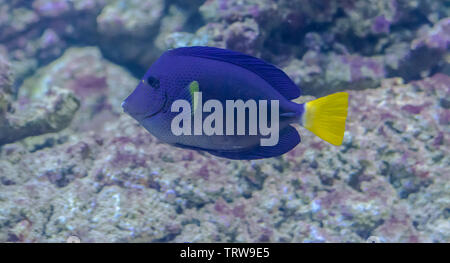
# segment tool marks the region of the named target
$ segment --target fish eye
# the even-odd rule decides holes
[[[159,88],[160,84],[159,80],[154,77],[151,76],[147,78],[147,83],[154,88],[157,89]]]

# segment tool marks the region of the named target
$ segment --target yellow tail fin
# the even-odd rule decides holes
[[[334,145],[340,146],[343,140],[345,129],[345,124],[347,116],[348,102],[348,93],[344,92],[340,92],[305,103],[305,112],[303,116],[303,126],[315,134],[322,139]]]

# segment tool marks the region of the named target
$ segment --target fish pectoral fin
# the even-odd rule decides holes
[[[199,87],[199,83],[196,81],[192,81],[189,85],[189,91],[191,99],[192,110],[192,114],[198,110],[200,110],[202,109],[197,107],[199,107],[199,91],[200,93]]]
[[[191,114],[193,115],[196,110],[202,110],[201,106],[199,102],[200,90],[199,82],[194,80],[190,82],[187,86],[182,89],[179,94],[176,95],[178,100],[179,99],[184,100],[189,102],[191,107]]]
[[[213,155],[225,158],[239,160],[250,160],[268,158],[279,156],[293,149],[301,140],[300,136],[295,128],[291,126],[289,126],[280,131],[279,143],[274,146],[261,146],[259,145],[253,148],[240,151],[214,151],[208,150],[209,153]]]

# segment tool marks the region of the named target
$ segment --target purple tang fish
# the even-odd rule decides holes
[[[122,104],[123,109],[158,139],[176,147],[204,151],[214,155],[230,159],[247,160],[279,156],[293,149],[301,140],[297,131],[292,125],[298,123],[324,140],[334,145],[341,145],[343,140],[348,104],[348,94],[344,92],[337,93],[302,104],[290,101],[301,95],[301,91],[282,70],[257,58],[234,51],[210,47],[186,47],[167,51],[150,67],[134,91],[125,100]]]

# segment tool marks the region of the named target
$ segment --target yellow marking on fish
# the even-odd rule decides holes
[[[189,90],[192,100],[192,105],[193,111],[192,109],[192,113],[193,115],[196,109],[197,109],[199,97],[199,83],[196,81],[192,81],[189,85]]]

